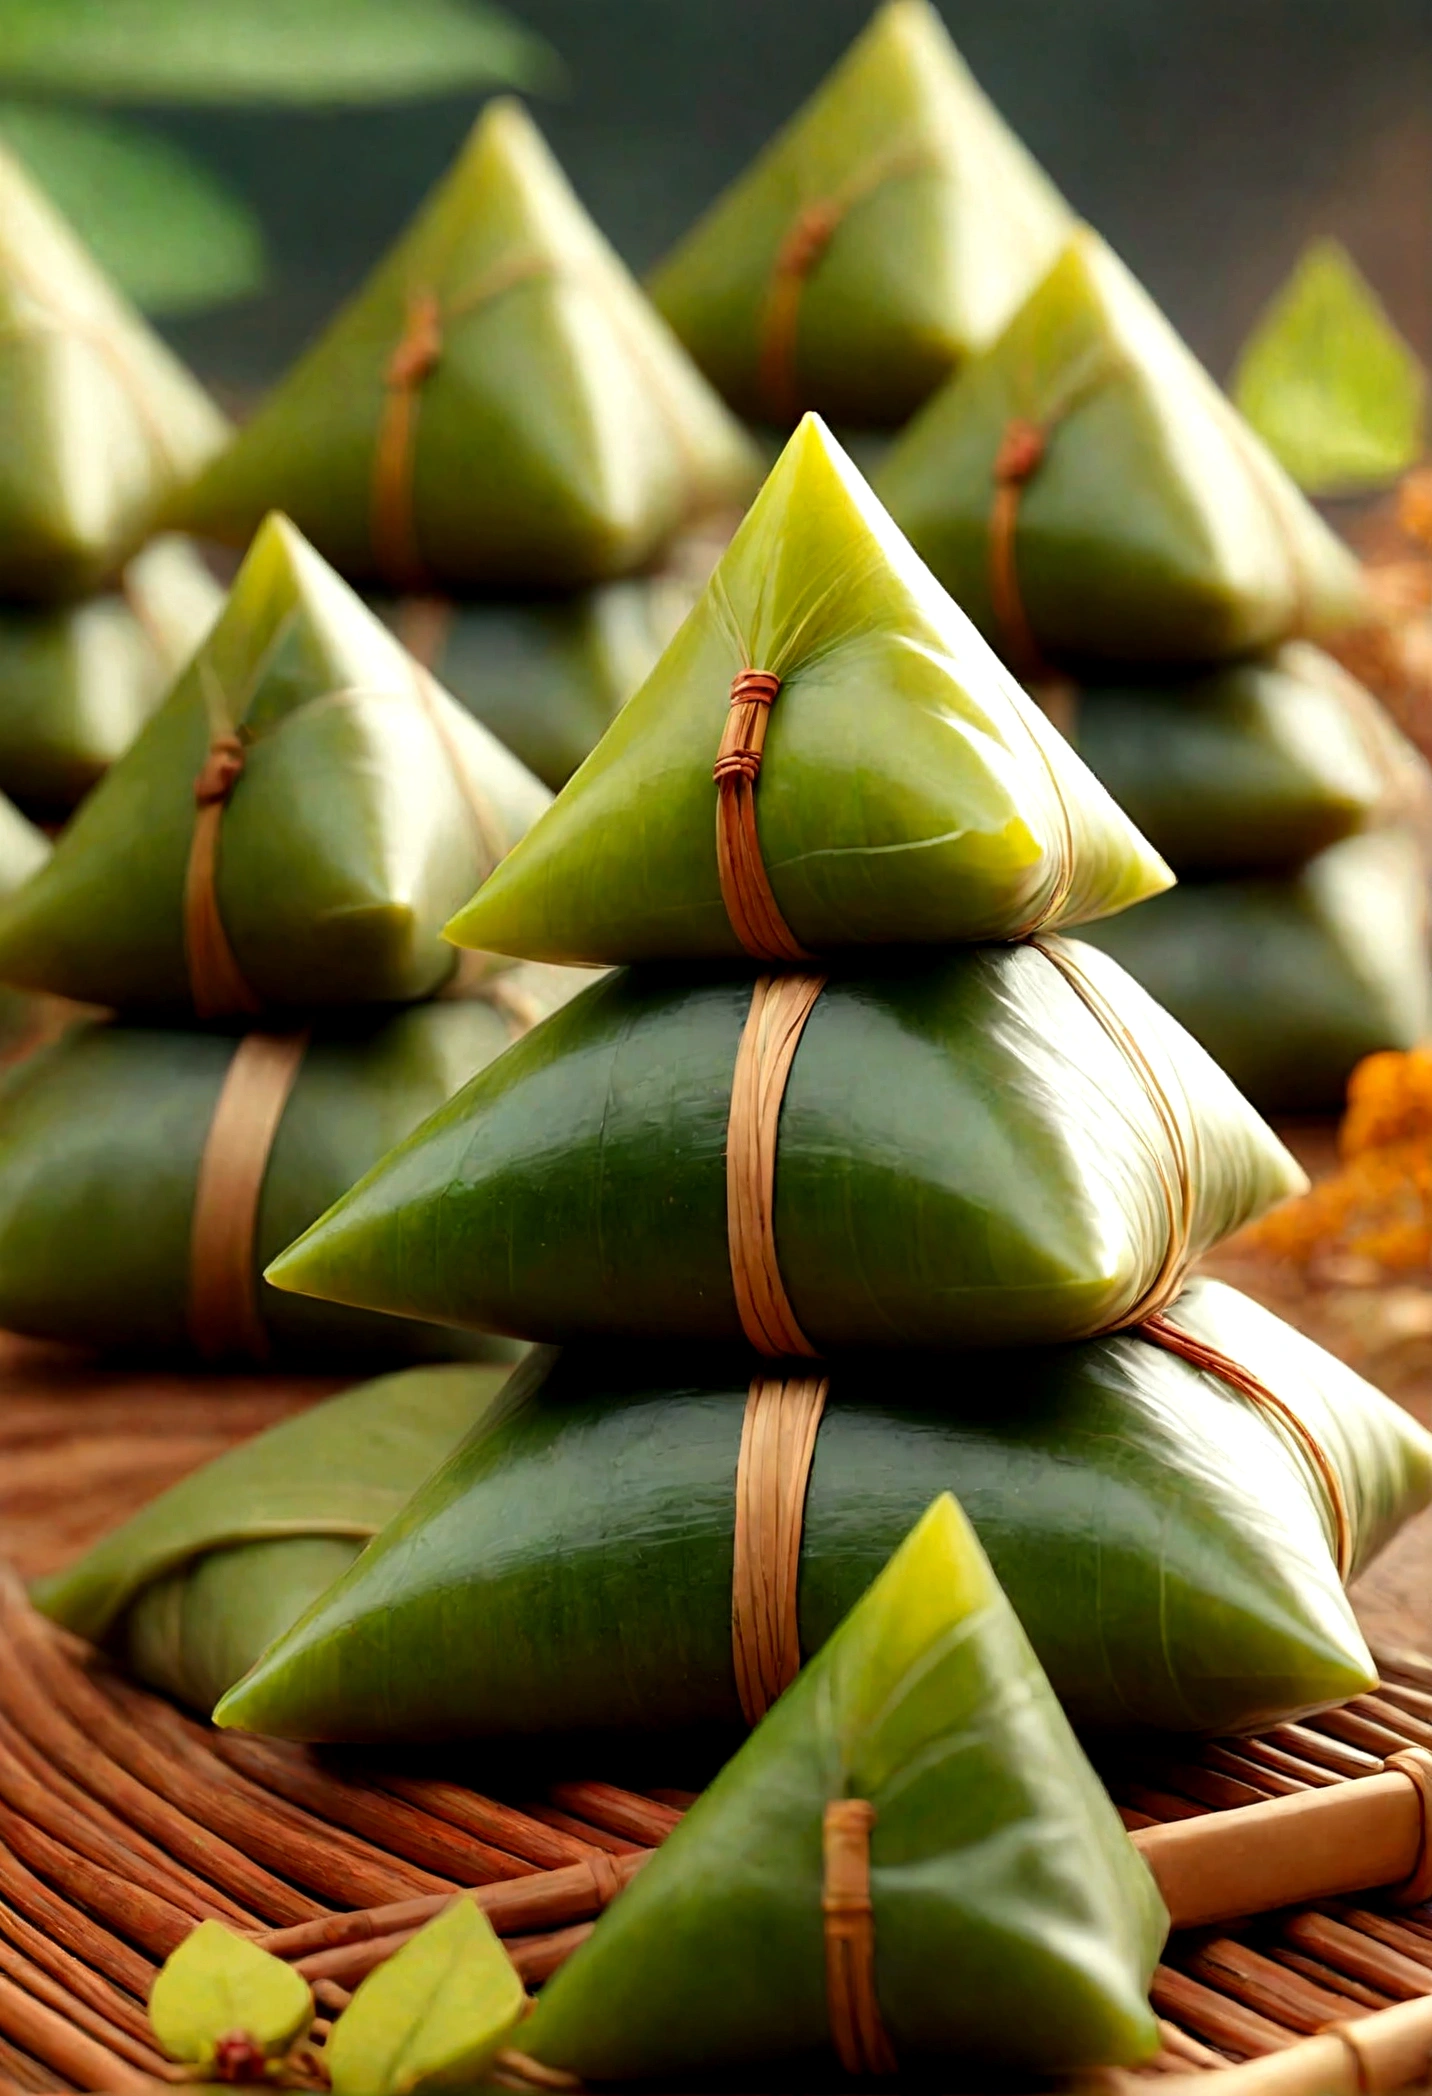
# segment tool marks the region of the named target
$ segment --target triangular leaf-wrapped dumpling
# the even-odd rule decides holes
[[[24,884],[50,857],[53,848],[47,835],[32,823],[6,798],[0,793],[0,896],[7,895]]]
[[[1408,1049],[1425,1039],[1432,1024],[1432,985],[1427,952],[1427,872],[1422,848],[1397,830],[1347,838],[1291,874],[1190,882],[1091,936],[1173,1014],[1263,1112],[1280,1114],[1337,1112],[1353,1069],[1364,1057],[1382,1049]]]
[[[211,1357],[368,1352],[399,1359],[470,1351],[457,1335],[298,1302],[264,1286],[258,1277],[268,1260],[531,1021],[526,970],[516,970],[470,1001],[442,999],[375,1019],[371,1013],[335,1015],[314,1031],[238,1033],[100,1024],[79,1025],[8,1073],[0,1093],[0,1323],[7,1329],[99,1348],[166,1353],[192,1347]],[[538,1000],[550,1009],[551,989],[539,982]]]
[[[1364,611],[1359,568],[1118,259],[1095,234],[1081,230],[995,343],[969,364],[910,424],[877,474],[878,492],[914,545],[989,640],[1026,676],[1044,660],[1216,661],[1282,640],[1356,624]]]
[[[1075,1338],[1131,1320],[1183,1265],[1305,1183],[1298,1166],[1210,1060],[1125,974],[1090,946],[1056,943],[963,950],[829,980],[811,1003],[776,1101],[772,1243],[796,1325],[811,1348],[1009,1345]],[[608,974],[475,1078],[273,1264],[276,1286],[400,1314],[553,1342],[605,1336],[739,1340],[750,1327],[732,1267],[733,1085],[763,1022],[752,1018],[767,985],[734,975],[651,969]]]
[[[181,1480],[90,1550],[76,1565],[42,1583],[34,1597],[43,1612],[84,1638],[110,1646],[139,1678],[207,1714],[220,1697],[355,1559],[489,1407],[510,1373],[506,1365],[453,1364],[416,1369],[367,1383],[283,1422]]]
[[[555,805],[450,927],[462,944],[535,958],[586,962],[740,955],[717,849],[718,763],[738,672],[771,673],[777,683],[753,794],[758,849],[779,913],[799,945],[816,952],[855,945],[997,940],[1115,912],[1169,884],[1167,869],[993,656],[898,533],[841,447],[813,415],[797,430],[681,631]]]
[[[1072,222],[1068,208],[974,83],[928,0],[887,0],[838,66],[748,170],[719,198],[651,279],[651,296],[727,400],[748,417],[789,425],[804,408],[856,425],[891,426],[902,422],[969,353],[991,339],[1053,259]]]
[[[627,2082],[830,2051],[841,2019],[828,1993],[823,1895],[834,1892],[831,1805],[863,1800],[873,1812],[860,1848],[868,1873],[875,2014],[895,2065],[926,2059],[1042,2074],[1138,2063],[1159,2045],[1147,1993],[1168,1920],[1154,1882],[1073,1735],[963,1513],[948,1494],[935,1502],[845,1620],[544,1993],[515,2041],[532,2059],[596,2082]]]
[[[180,526],[242,546],[270,507],[282,507],[346,576],[408,588],[431,584],[570,588],[642,568],[692,516],[745,500],[759,470],[747,440],[582,209],[521,107],[502,100],[487,107],[456,164],[394,249],[224,453],[170,511]]]
[[[179,539],[161,537],[127,564],[118,590],[57,607],[6,606],[0,613],[0,787],[30,807],[49,813],[67,813],[133,741],[212,624],[224,599],[222,590],[192,548]]]
[[[1181,877],[1289,870],[1341,839],[1388,817],[1432,805],[1432,777],[1425,761],[1368,691],[1326,654],[1305,643],[1289,643],[1277,651],[1200,673],[1093,682],[1071,693],[1059,723],[1093,772]]]
[[[255,541],[213,631],[133,746],[83,804],[42,875],[0,910],[0,981],[127,1010],[195,1010],[202,1015],[413,1000],[435,991],[453,970],[453,953],[439,936],[445,917],[550,799],[538,781],[440,689],[283,518],[271,517]]]
[[[957,1493],[1062,1703],[1081,1730],[1205,1733],[1251,1730],[1347,1700],[1374,1685],[1375,1670],[1340,1577],[1330,1476],[1337,1480],[1347,1520],[1346,1574],[1353,1578],[1432,1496],[1432,1435],[1333,1356],[1250,1300],[1217,1283],[1192,1281],[1169,1313],[1180,1330],[1259,1377],[1284,1414],[1134,1332],[1066,1347],[848,1357],[810,1366],[829,1379],[796,1534],[794,1657],[817,1651],[938,1488]],[[506,1402],[450,1457],[355,1565],[225,1701],[222,1723],[309,1740],[496,1739],[600,1729],[739,1728],[745,1717],[733,1633],[738,1482],[753,1395],[770,1366],[747,1352],[616,1344],[534,1354],[514,1372]]]
[[[77,238],[9,155],[0,150],[0,399],[5,405],[0,446],[0,597],[45,598],[76,594],[103,583],[146,534],[166,497],[207,462],[225,441],[226,423],[215,406],[102,273]]]

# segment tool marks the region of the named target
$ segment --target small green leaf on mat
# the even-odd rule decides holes
[[[247,2040],[265,2059],[284,2055],[313,2019],[313,2002],[307,1982],[293,1968],[214,1921],[205,1921],[170,1955],[154,1982],[149,2001],[150,2021],[158,2044],[170,2059],[210,2066],[239,2040]]]
[[[388,103],[496,84],[543,90],[559,83],[561,67],[548,44],[497,9],[471,0],[0,0],[0,86],[113,101],[297,104]]]
[[[471,2084],[509,2035],[526,2007],[523,1985],[483,1911],[470,1899],[459,1898],[364,1980],[336,2024],[323,2053],[335,2096],[394,2096]]]
[[[174,142],[132,122],[59,108],[11,102],[0,104],[0,143],[15,154],[89,246],[104,269],[148,312],[172,314],[193,311],[251,294],[262,287],[265,275],[264,239],[259,222],[245,201]]]
[[[1318,496],[1355,493],[1391,484],[1422,455],[1427,373],[1392,323],[1376,295],[1339,243],[1320,239],[1305,250],[1290,278],[1266,310],[1242,352],[1231,389],[1237,406],[1304,490]]]

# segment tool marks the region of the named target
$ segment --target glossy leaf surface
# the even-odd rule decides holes
[[[771,709],[755,802],[761,852],[779,908],[799,942],[814,952],[857,946],[1005,939],[1050,917],[1051,929],[1116,911],[1168,885],[1168,871],[990,652],[906,544],[847,455],[815,416],[792,437],[696,606],[656,667],[524,845],[454,920],[450,934],[463,944],[552,960],[610,961],[741,956],[722,898],[717,864],[715,764],[737,671],[755,666],[783,680]]]
[[[805,1025],[781,1102],[773,1216],[777,1256],[798,1324],[815,1348],[997,1345],[1081,1337],[1127,1318],[1164,1266],[1170,1240],[1168,1187],[1179,1179],[1167,1123],[1115,1040],[1045,952],[1030,946],[965,950],[829,981]],[[740,1340],[727,1234],[727,1128],[737,1045],[752,1001],[750,977],[653,969],[607,975],[476,1078],[272,1266],[279,1288],[536,1339],[631,1337]],[[1106,958],[1072,941],[1067,948],[1155,1072],[1191,1167],[1188,1255],[1196,1255],[1305,1182],[1293,1160],[1205,1055]]]
[[[1208,1733],[1248,1730],[1363,1692],[1374,1670],[1337,1576],[1325,1489],[1301,1449],[1247,1399],[1142,1338],[1125,1334],[1070,1348],[833,1360],[805,1506],[798,1592],[801,1652],[816,1654],[938,1489],[957,1494],[1069,1718],[1080,1728]],[[358,1563],[221,1706],[222,1722],[299,1739],[508,1737],[594,1728],[740,1727],[732,1651],[731,1612],[736,1469],[752,1356],[617,1346],[534,1356],[516,1371],[506,1405],[444,1465]],[[1328,1354],[1234,1290],[1196,1281],[1172,1313],[1186,1329],[1245,1364],[1304,1419],[1338,1469],[1360,1568],[1432,1494],[1432,1441],[1413,1420]]]
[[[821,1817],[829,1800],[856,1797],[874,1806],[870,1853],[875,1988],[882,2024],[902,2065],[921,2058],[1040,2073],[1140,2062],[1158,2043],[1146,1991],[1168,1921],[1154,1887],[1070,1729],[964,1515],[947,1494],[926,1512],[820,1651],[541,1997],[521,2044],[536,2059],[595,2081],[626,2081],[805,2055],[829,2054],[822,1915]]]
[[[1011,545],[1020,603],[1039,650],[1051,661],[1213,662],[1352,623],[1365,614],[1358,562],[1315,512],[1127,270],[1095,234],[1080,231],[997,340],[944,388],[906,429],[876,477],[877,492],[941,581],[996,647],[1010,653],[1020,638],[1004,629],[995,598],[996,463],[1011,425],[1029,425],[1042,435],[1043,455],[1020,489]]]
[[[1321,239],[1306,247],[1289,279],[1265,311],[1241,355],[1232,386],[1235,403],[1300,486],[1321,498],[1387,487],[1421,459],[1425,441],[1427,373],[1344,248],[1337,241]]]

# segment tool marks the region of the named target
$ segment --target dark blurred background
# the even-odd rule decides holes
[[[1432,0],[942,0],[946,22],[984,87],[1077,207],[1111,239],[1218,375],[1225,375],[1250,322],[1311,234],[1341,236],[1424,358],[1432,358]],[[868,16],[870,0],[512,0],[511,12],[552,41],[570,76],[565,94],[536,101],[535,111],[586,204],[634,268],[647,267],[819,79]],[[478,102],[472,94],[407,106],[316,114],[244,110],[153,112],[153,121],[220,169],[260,208],[274,255],[270,290],[201,317],[166,323],[166,333],[213,383],[246,394],[282,367],[393,236],[457,147]]]

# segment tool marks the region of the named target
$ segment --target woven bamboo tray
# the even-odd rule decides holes
[[[615,1767],[597,1771],[604,1780],[470,1784],[214,1731],[130,1683],[30,1611],[16,1574],[0,1574],[0,2096],[26,2091],[136,2090],[179,2078],[152,2050],[143,2006],[155,1967],[198,1918],[215,1914],[302,1965],[326,2014],[339,2011],[352,1987],[458,1886],[476,1887],[529,1985],[541,1982],[584,1937],[601,1907],[676,1823],[690,1796]],[[27,1577],[58,1565],[176,1476],[331,1389],[321,1382],[113,1375],[0,1337],[0,1550]],[[1432,1907],[1407,1913],[1371,1895],[1174,1939],[1154,1983],[1165,2048],[1150,2074],[1212,2071],[1283,2048],[1327,2024],[1432,1993]],[[1356,1781],[1406,1745],[1432,1746],[1432,1660],[1384,1649],[1382,1691],[1315,1720],[1168,1759],[1129,1760],[1104,1772],[1131,1828],[1231,1808],[1303,1789]],[[1370,1593],[1367,1614],[1384,1635],[1412,1644],[1426,1619],[1394,1604],[1405,1594],[1425,1595],[1432,1521],[1410,1534],[1388,1596]]]

